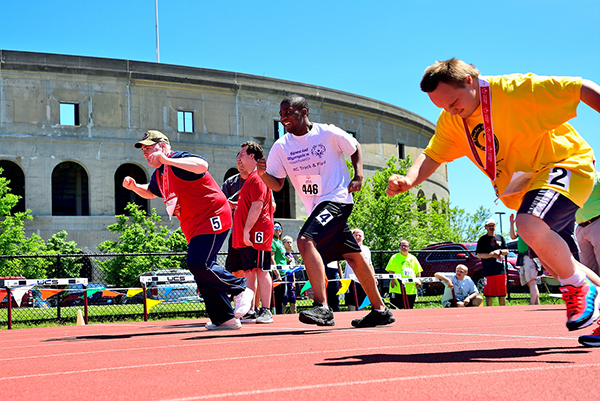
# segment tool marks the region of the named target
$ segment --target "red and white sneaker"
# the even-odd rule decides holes
[[[590,325],[600,317],[599,305],[600,307],[600,296],[597,287],[586,278],[585,285],[578,287],[570,285],[559,287],[562,293],[562,297],[566,304],[567,312],[567,327],[569,331],[581,329]]]

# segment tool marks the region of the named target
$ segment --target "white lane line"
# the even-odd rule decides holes
[[[392,382],[410,381],[414,380],[420,382],[424,380],[440,379],[460,376],[471,375],[490,377],[489,375],[495,375],[504,373],[523,372],[529,372],[553,370],[566,369],[581,368],[600,367],[600,363],[589,364],[553,366],[546,365],[538,367],[486,370],[480,370],[469,372],[462,371],[444,374],[436,374],[402,377],[396,377],[380,379],[350,381],[338,383],[325,383],[292,387],[276,388],[261,390],[252,390],[228,393],[212,394],[191,397],[166,399],[161,401],[188,401],[221,398],[230,398],[246,396],[298,391],[362,385],[383,384],[388,384]]]
[[[74,371],[52,372],[24,375],[0,377],[0,381],[37,378],[42,377],[68,375],[77,375],[87,373],[91,373],[122,370],[129,369],[152,368],[167,366],[193,364],[207,363],[269,358],[287,358],[295,356],[301,356],[325,354],[331,353],[340,354],[350,352],[370,352],[383,350],[409,348],[451,346],[477,344],[493,343],[514,341],[514,339],[507,339],[503,340],[485,340],[477,341],[449,342],[443,343],[435,342],[427,344],[417,344],[395,345],[375,347],[371,347],[340,349],[331,349],[315,351],[299,352],[279,354],[266,354],[245,356],[223,357],[219,358],[183,361],[173,361],[161,363],[155,363],[121,366],[112,366],[103,368],[87,369]],[[63,355],[57,353],[56,357]]]

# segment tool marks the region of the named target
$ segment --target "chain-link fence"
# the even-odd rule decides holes
[[[23,263],[45,264],[46,271],[53,273],[52,278],[69,278],[68,272],[79,271],[79,277],[89,279],[86,289],[89,321],[120,321],[128,319],[139,320],[144,317],[144,300],[148,301],[150,319],[185,317],[207,317],[203,300],[194,282],[177,282],[159,281],[151,283],[144,290],[139,280],[139,275],[154,276],[163,276],[176,274],[191,275],[185,267],[186,253],[132,254],[25,255],[0,256],[0,264]],[[44,321],[73,322],[77,320],[77,311],[84,307],[84,286],[80,284],[34,286],[25,290],[20,301],[13,290],[11,298],[12,322],[37,324]],[[436,251],[411,251],[419,260],[423,268],[422,277],[432,277],[436,271],[453,272],[459,262],[468,266],[469,274],[481,290],[483,284],[480,261],[464,252]],[[419,289],[415,307],[440,307],[443,288],[442,283],[424,283]],[[312,306],[311,289],[305,290],[307,279],[306,272],[302,270],[293,274],[297,311]],[[528,288],[520,286],[518,272],[510,258],[506,261],[508,265],[508,298],[528,300]],[[349,292],[337,296],[340,310],[348,310],[348,304],[361,306],[368,305],[352,287]],[[389,251],[372,251],[372,260],[376,273],[386,273],[385,268],[390,257],[397,252]],[[333,271],[329,276],[329,297],[334,298],[343,284]],[[4,296],[0,304],[0,325],[8,325],[8,297]],[[389,280],[382,279],[378,281],[379,290],[387,304],[393,308],[389,301]],[[274,290],[276,301],[280,301],[286,286],[276,284]],[[285,297],[285,304],[278,312],[288,313],[293,309]],[[217,257],[217,263],[224,266],[227,254],[221,252]],[[547,293],[549,288],[540,288]],[[285,278],[290,281],[291,275]]]

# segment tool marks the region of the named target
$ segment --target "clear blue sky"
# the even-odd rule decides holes
[[[433,62],[455,56],[476,65],[484,75],[533,72],[542,75],[560,75],[581,76],[600,83],[600,2],[596,0],[492,1],[357,1],[227,1],[159,0],[160,62],[164,63],[232,71],[307,83],[355,93],[399,106],[435,122],[439,111],[419,89],[419,82],[424,69]],[[79,55],[156,62],[155,15],[154,0],[35,1],[3,2],[0,29],[0,49]],[[481,206],[497,211],[511,212],[500,204],[495,206],[493,189],[488,179],[465,158],[449,164],[451,204],[471,212]],[[594,149],[600,149],[600,115],[581,103],[573,124]],[[503,217],[503,230],[508,231],[508,214]]]

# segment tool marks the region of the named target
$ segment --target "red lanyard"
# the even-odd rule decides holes
[[[473,156],[478,164],[483,168],[490,179],[494,181],[496,177],[496,158],[495,139],[493,131],[491,107],[491,94],[489,84],[488,82],[480,78],[479,81],[480,103],[482,113],[485,136],[485,142],[486,160],[485,167],[480,158],[470,133],[466,120],[463,117],[463,123],[468,142]]]

